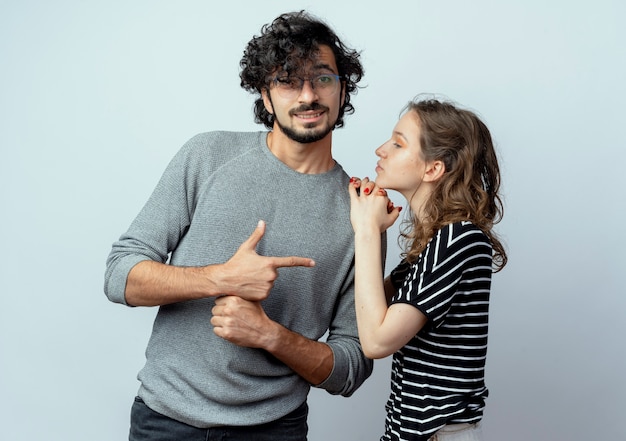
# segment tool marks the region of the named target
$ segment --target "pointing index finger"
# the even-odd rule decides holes
[[[295,256],[289,256],[287,257],[273,257],[272,260],[273,263],[276,268],[285,267],[294,267],[298,266],[311,267],[315,266],[315,262],[313,259]]]

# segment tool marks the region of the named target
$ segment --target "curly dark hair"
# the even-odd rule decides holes
[[[360,53],[346,46],[329,26],[319,19],[304,11],[281,14],[272,23],[264,25],[261,30],[261,35],[253,37],[247,46],[240,62],[241,72],[240,71],[241,87],[250,92],[260,94],[264,89],[268,89],[273,74],[279,69],[291,75],[301,69],[304,60],[314,60],[320,45],[326,45],[332,49],[345,92],[344,105],[340,108],[335,128],[344,126],[343,115],[354,113],[354,108],[350,101],[351,95],[357,92],[357,84],[365,73],[360,61]],[[266,110],[261,96],[254,103],[255,122],[264,124],[269,129],[273,127],[274,116]]]

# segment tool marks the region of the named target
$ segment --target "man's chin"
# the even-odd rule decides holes
[[[304,144],[316,142],[321,140],[325,138],[328,134],[332,132],[332,128],[329,128],[313,130],[312,128],[305,128],[306,130],[297,131],[289,128],[281,127],[281,129],[286,136],[290,139],[296,142]]]

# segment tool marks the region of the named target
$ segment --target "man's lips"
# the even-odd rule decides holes
[[[322,112],[318,112],[312,113],[306,112],[308,113],[294,113],[294,116],[304,119],[314,119],[319,117],[324,113]]]

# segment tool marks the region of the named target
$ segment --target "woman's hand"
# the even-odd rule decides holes
[[[368,179],[351,178],[349,187],[349,191],[351,202],[351,212],[350,216],[352,225],[356,234],[361,232],[365,233],[374,231],[381,233],[391,226],[399,216],[402,207],[394,207],[393,202],[389,198],[385,190],[377,186],[375,182]]]

